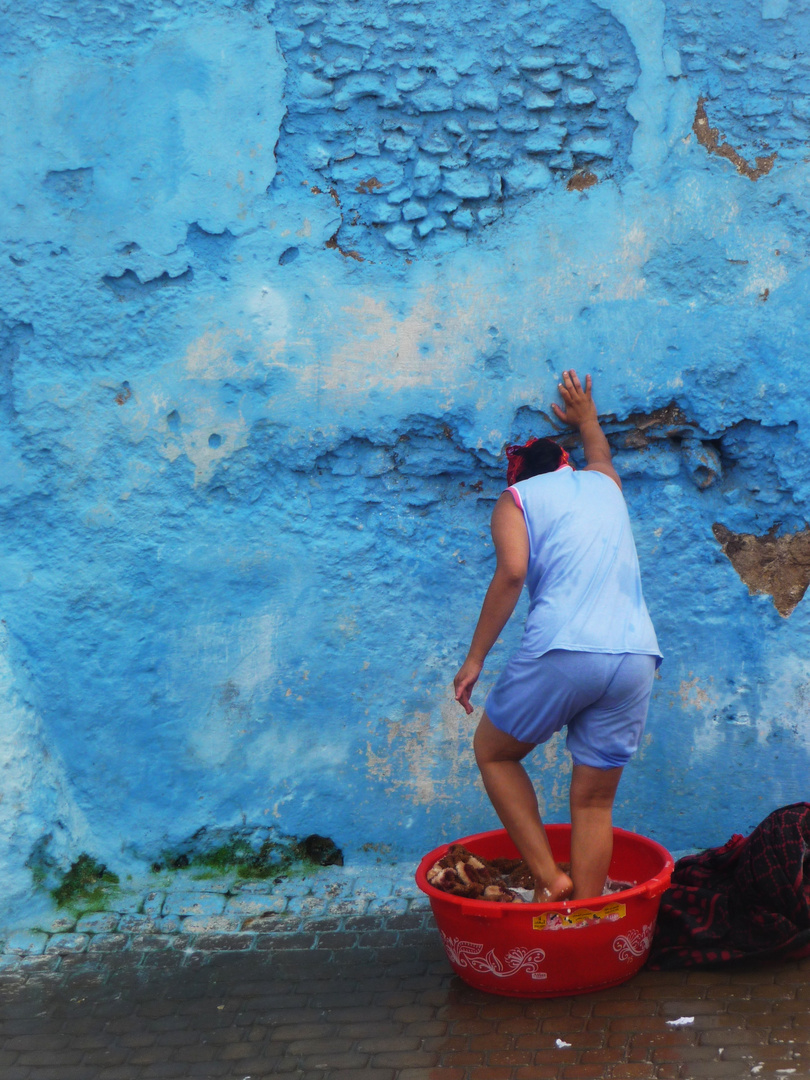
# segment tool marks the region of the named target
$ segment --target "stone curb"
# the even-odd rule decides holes
[[[152,952],[170,947],[188,952],[346,948],[358,944],[361,932],[381,931],[388,945],[397,944],[400,935],[433,926],[427,898],[416,889],[412,867],[391,866],[363,874],[333,866],[310,878],[285,880],[274,892],[266,881],[243,880],[202,882],[196,890],[188,880],[115,898],[109,910],[70,915],[61,911],[34,929],[13,931],[0,940],[0,971],[18,967],[52,969],[62,958],[116,951]]]
[[[0,954],[0,971],[8,972],[17,970],[55,972],[63,961],[75,962],[85,955],[89,960],[101,953],[123,952],[148,953],[168,949],[184,951],[189,957],[206,953],[238,951],[277,952],[327,950],[337,953],[359,946],[375,948],[407,946],[409,935],[431,931],[435,925],[430,910],[415,909],[401,914],[353,915],[315,919],[299,918],[264,926],[255,924],[249,929],[217,930],[218,922],[210,929],[202,928],[196,919],[190,929],[171,933],[63,933],[50,935],[43,941],[32,942],[32,951],[6,951]]]

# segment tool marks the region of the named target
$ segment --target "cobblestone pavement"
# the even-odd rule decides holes
[[[352,915],[305,921],[298,929],[271,933],[144,934],[124,948],[116,935],[101,933],[80,953],[51,942],[48,952],[20,957],[0,971],[0,1080],[149,1080],[158,1078],[251,1080],[277,1076],[316,1080],[585,1080],[600,1078],[742,1078],[810,1080],[810,962],[706,971],[644,972],[619,988],[574,998],[525,1000],[492,997],[469,988],[451,972],[429,913],[415,911],[398,914]]]

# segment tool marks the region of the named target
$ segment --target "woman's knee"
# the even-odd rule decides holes
[[[530,752],[534,745],[521,742],[497,728],[484,712],[477,727],[473,741],[474,754],[479,768],[500,761],[519,761]]]
[[[623,767],[604,769],[583,765],[574,765],[570,791],[571,804],[573,808],[612,808]]]
[[[479,768],[499,759],[497,749],[497,737],[498,731],[484,713],[477,726],[473,740],[473,748],[476,761]]]

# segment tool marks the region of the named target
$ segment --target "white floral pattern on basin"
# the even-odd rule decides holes
[[[625,935],[620,935],[615,938],[613,944],[614,951],[618,953],[619,960],[628,961],[645,955],[649,950],[652,943],[654,923],[645,924],[641,931],[633,929]]]
[[[542,980],[547,978],[547,973],[539,969],[539,965],[545,958],[545,952],[540,948],[529,949],[518,947],[509,950],[501,959],[492,948],[483,956],[479,955],[484,948],[483,944],[448,936],[442,933],[442,938],[448,957],[453,965],[460,968],[469,967],[478,972],[488,972],[500,978],[513,976],[522,971],[529,973],[534,980]]]

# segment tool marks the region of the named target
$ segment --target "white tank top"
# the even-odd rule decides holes
[[[531,602],[521,645],[523,654],[538,657],[554,649],[607,653],[638,653],[662,657],[643,596],[638,559],[626,505],[620,489],[612,479],[598,471],[575,471],[568,467],[520,481],[509,489],[524,515],[531,547],[526,582]]]

